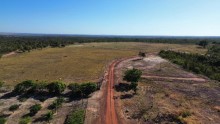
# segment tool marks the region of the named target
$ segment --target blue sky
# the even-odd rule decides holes
[[[116,35],[162,35],[185,36],[220,36],[220,0],[0,0],[0,32],[30,33],[64,34],[93,34]]]

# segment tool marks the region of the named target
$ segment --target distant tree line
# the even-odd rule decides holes
[[[215,38],[217,37],[211,38],[197,38],[177,37],[110,37],[106,37],[82,36],[31,36],[9,36],[3,35],[1,36],[0,37],[0,57],[2,53],[7,53],[9,52],[19,50],[17,51],[24,52],[29,51],[33,49],[41,49],[47,47],[64,47],[71,44],[78,43],[100,42],[139,42],[158,43],[162,43],[183,44],[197,44],[201,41],[205,41],[209,43],[220,43],[220,38]]]
[[[192,54],[180,52],[170,51],[165,51],[163,50],[158,54],[162,57],[170,60],[174,63],[180,65],[185,69],[192,71],[198,74],[202,74],[212,79],[220,81],[220,45],[213,45],[213,46],[209,48],[208,52],[204,55],[196,54]]]

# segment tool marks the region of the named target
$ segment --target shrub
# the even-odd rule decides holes
[[[184,119],[185,118],[192,115],[193,114],[189,111],[184,111],[180,113],[180,117],[181,115]]]
[[[0,118],[0,124],[5,124],[7,120],[5,118],[1,117]]]
[[[23,93],[27,93],[25,92],[32,90],[35,85],[34,81],[30,80],[26,80],[28,81],[24,81],[16,85],[14,89],[14,92],[19,94]]]
[[[13,111],[13,112],[18,109],[20,105],[16,104],[13,104],[15,105],[11,105],[9,108],[9,111]]]
[[[30,124],[31,123],[31,119],[28,115],[28,117],[21,118],[19,122],[19,124]]]
[[[42,108],[40,104],[36,104],[30,107],[30,115],[34,115]]]
[[[142,74],[142,72],[140,70],[136,69],[133,69],[125,71],[125,73],[123,74],[125,74],[123,78],[123,80],[125,80],[129,82],[138,82],[138,81],[140,78]]]
[[[53,113],[54,112],[50,111],[48,112],[44,115],[44,119],[47,121],[49,121],[53,119]]]
[[[94,83],[83,83],[85,84],[81,84],[80,88],[83,95],[83,96],[88,97],[88,95],[89,95],[93,92],[97,90],[97,85]]]
[[[66,86],[64,83],[57,81],[55,82],[53,82],[48,85],[47,86],[48,89],[50,93],[56,94],[60,94],[65,90]]]
[[[0,81],[0,88],[3,87],[4,83],[5,82]]]
[[[58,109],[62,104],[64,102],[64,98],[62,97],[60,97],[56,99],[49,107],[49,109]]]
[[[42,92],[46,90],[47,90],[47,85],[49,85],[45,82],[39,82],[38,84],[37,82],[33,88],[35,92]]]
[[[85,111],[81,109],[77,110],[73,112],[68,116],[66,121],[65,124],[83,124],[84,122]]]

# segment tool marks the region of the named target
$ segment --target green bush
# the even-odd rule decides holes
[[[31,119],[28,115],[28,117],[21,118],[19,122],[19,124],[30,124],[31,123]]]
[[[33,90],[34,86],[35,86],[35,82],[31,80],[28,80],[24,81],[16,85],[14,89],[14,92],[19,94],[24,93],[26,93],[28,91]]]
[[[124,75],[123,80],[125,80],[129,82],[138,82],[138,81],[140,78],[142,74],[142,72],[140,70],[136,69],[133,69],[125,71]]]
[[[83,96],[87,97],[93,92],[97,90],[97,85],[94,83],[83,83],[85,84],[81,84],[80,88],[83,95]]]
[[[36,104],[30,107],[30,115],[34,115],[42,108],[40,104]]]
[[[68,116],[66,121],[65,124],[83,124],[84,123],[85,111],[81,109],[79,109],[73,112]]]
[[[65,90],[66,86],[63,82],[55,81],[57,82],[53,82],[48,85],[47,86],[48,89],[50,93],[56,94],[60,94]]]
[[[0,117],[0,124],[6,124],[6,121],[8,120],[4,119],[6,118]]]
[[[38,82],[38,84],[37,82],[33,88],[34,91],[37,92],[42,92],[47,90],[47,85],[49,85],[45,82]]]
[[[9,111],[14,111],[18,109],[20,105],[16,104],[13,105],[12,104],[9,108]]]

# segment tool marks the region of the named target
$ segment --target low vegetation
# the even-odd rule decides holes
[[[43,119],[44,117],[45,121],[49,121],[48,122],[53,119],[53,113],[54,115],[53,111],[49,111],[44,115]]]
[[[220,81],[220,46],[218,45],[214,45],[216,46],[212,46],[205,55],[195,54],[184,53],[180,52],[170,51],[164,51],[164,50],[159,53],[160,56],[167,59],[171,60],[174,63],[182,66],[184,69],[195,72],[195,73],[200,74],[206,75],[208,77],[212,79]]]
[[[30,124],[32,120],[31,117],[28,116],[20,119],[19,124]]]
[[[56,99],[49,107],[49,109],[53,110],[57,110],[60,106],[61,108],[63,101],[64,103],[64,98],[62,97],[60,97]]]
[[[13,111],[13,112],[18,109],[20,105],[16,104],[13,104],[15,105],[11,105],[9,108],[9,111]]]
[[[84,123],[85,111],[86,110],[80,109],[73,111],[67,118],[65,124],[83,124]]]
[[[32,116],[36,114],[42,107],[40,104],[36,104],[30,107],[30,113],[28,113]]]
[[[0,124],[6,124],[6,121],[8,120],[4,119],[6,118],[0,117]]]

